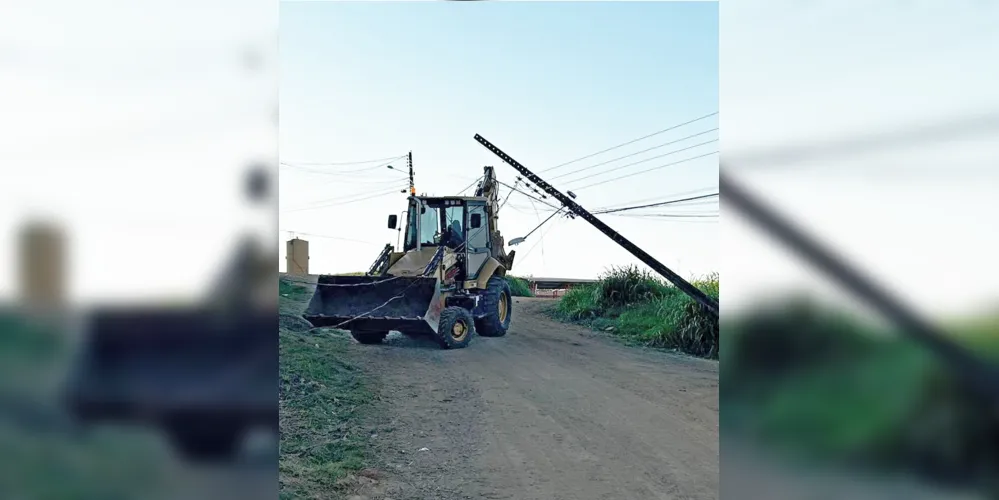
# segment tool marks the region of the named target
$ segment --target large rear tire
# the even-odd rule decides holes
[[[467,346],[472,336],[475,332],[475,326],[472,314],[467,310],[461,307],[455,306],[451,306],[444,309],[441,313],[438,328],[437,340],[442,349],[448,349],[463,348]]]
[[[479,335],[485,337],[501,337],[505,335],[509,328],[512,316],[512,296],[509,285],[505,278],[500,276],[493,276],[488,280],[487,287],[480,295],[479,311],[482,315],[476,319],[476,329]]]
[[[352,337],[360,343],[368,345],[381,343],[387,336],[389,332],[379,332],[357,331],[352,330],[350,333]]]

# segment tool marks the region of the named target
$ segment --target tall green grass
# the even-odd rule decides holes
[[[819,304],[798,299],[726,319],[719,399],[726,408],[721,420],[727,434],[750,436],[797,459],[838,462],[846,466],[885,469],[920,475],[933,480],[982,485],[999,477],[999,421],[993,404],[974,395],[949,366],[929,350],[899,334]],[[972,348],[977,354],[994,359],[999,352],[999,330],[993,322],[970,329],[954,328],[954,339]]]
[[[510,287],[511,294],[516,297],[532,297],[534,296],[530,289],[528,281],[523,278],[507,275],[506,279]]]
[[[636,267],[614,268],[604,274],[597,283],[572,288],[561,298],[554,311],[556,317],[562,320],[585,323],[610,331],[648,346],[673,349],[697,356],[717,358],[719,353],[719,321],[677,288]],[[719,296],[719,282],[717,273],[693,281],[694,285],[716,300]]]

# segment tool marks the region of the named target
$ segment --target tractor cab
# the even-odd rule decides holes
[[[409,198],[404,238],[401,253],[413,256],[413,264],[425,265],[440,246],[444,246],[447,254],[452,255],[458,266],[459,280],[475,280],[478,276],[478,272],[490,257],[490,232],[486,210],[487,199],[480,197],[421,197],[413,196]],[[398,222],[396,215],[389,215],[389,228],[396,229]]]

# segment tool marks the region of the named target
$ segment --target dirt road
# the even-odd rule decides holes
[[[542,299],[516,299],[513,325],[504,338],[475,338],[467,349],[448,351],[394,334],[382,346],[353,345],[349,352],[380,382],[382,399],[372,432],[378,459],[377,479],[360,489],[356,498],[427,499],[483,498],[494,499],[681,499],[719,498],[717,363],[627,347],[592,331],[548,320],[541,310],[552,302]]]

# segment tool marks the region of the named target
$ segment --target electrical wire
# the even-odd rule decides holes
[[[709,144],[719,141],[717,138],[697,144],[665,153],[627,164],[623,165],[600,172],[584,176],[579,178],[566,181],[569,185],[580,181],[626,168],[632,166],[647,162],[656,159],[661,158]]]
[[[561,212],[561,210],[559,210],[552,213],[552,214],[524,236],[521,238],[525,239],[535,232],[535,231],[546,223]]]
[[[372,163],[387,161],[391,162],[392,161],[406,157],[408,155],[404,154],[395,157],[387,158],[383,158],[367,160],[347,162],[286,162],[289,164],[298,165],[321,166],[355,165],[357,164]]]
[[[662,196],[654,196],[656,197],[647,198],[620,203],[610,205],[596,208],[595,210],[613,209],[625,206],[632,206],[636,204],[640,204],[662,199]],[[666,197],[671,198],[694,195],[709,189],[717,189],[717,187],[705,187],[698,189],[685,191],[669,195]]]
[[[482,179],[481,175],[480,177],[476,179],[470,184],[464,188],[459,191],[458,192],[459,196],[464,194],[468,189],[474,186],[482,180]]]
[[[502,202],[497,210],[501,210],[506,205],[520,181],[519,179],[516,179],[512,189],[509,192],[503,202]]]
[[[396,178],[395,179],[383,180],[363,180],[341,179],[334,179],[330,181],[312,185],[316,188],[324,187],[332,185],[337,185],[341,184],[346,185],[380,186],[395,184],[405,181],[404,179]]]
[[[675,144],[686,140],[719,130],[717,127],[709,130],[694,134],[672,141],[662,144],[640,151],[592,165],[587,167],[558,175],[550,178],[549,181],[557,179],[604,165],[623,159],[634,156],[669,145]],[[661,156],[649,158],[652,159],[666,155],[661,155]],[[633,165],[637,163],[633,163],[628,165]]]
[[[720,219],[717,216],[701,218],[693,217],[674,216],[670,214],[607,214],[616,217],[621,217],[637,219],[641,219],[654,222],[668,222],[691,223],[718,223]]]
[[[539,241],[532,246],[524,255],[520,257],[519,261],[522,263],[526,260],[526,258],[532,254],[533,250],[543,243],[545,236],[559,223],[555,223],[544,230],[539,237]],[[542,247],[543,250],[543,244]]]
[[[358,198],[364,197],[381,192],[392,192],[389,190],[394,190],[399,191],[403,189],[403,183],[397,183],[397,185],[389,188],[383,187],[376,189],[367,190],[345,195],[341,197],[326,198],[309,202],[308,202],[300,207],[309,207],[328,204],[332,202],[335,203],[343,201],[347,201]]]
[[[392,194],[399,193],[400,189],[391,189],[393,190],[372,194],[365,197],[343,201],[340,201],[312,206],[300,207],[283,211],[283,213],[297,212],[306,210],[310,210],[326,208],[343,205],[385,196]]]
[[[376,165],[359,169],[335,171],[326,170],[322,170],[314,168],[310,168],[296,164],[281,162],[280,165],[284,167],[316,174],[325,175],[348,175],[366,172],[388,167],[395,161],[405,157],[404,155],[389,160],[389,161]],[[406,174],[399,170],[391,169],[400,173]]]
[[[556,206],[541,199],[535,197],[525,192],[515,188],[501,181],[497,180],[496,182],[512,190],[524,195],[533,200],[546,205],[557,210],[561,208]]]
[[[652,207],[656,207],[685,202],[715,197],[719,197],[719,193],[714,193],[680,199],[670,200],[656,203],[611,209],[606,210],[594,211],[593,214],[605,214],[639,209]]]
[[[820,158],[825,161],[859,155],[881,152],[895,148],[913,145],[939,144],[957,140],[965,140],[978,136],[984,136],[999,133],[999,110],[994,109],[980,114],[959,116],[945,120],[941,120],[929,125],[922,124],[906,129],[889,131],[809,144],[800,143],[793,146],[754,152],[750,151],[734,154],[738,170],[787,168],[788,165]]]
[[[600,154],[652,137],[713,116],[717,115],[718,111],[714,112],[674,126],[664,129],[642,137],[608,148],[601,151],[584,156],[538,172],[541,173],[557,169]]]
[[[649,172],[663,168],[680,164],[713,155],[718,153],[718,151],[714,151],[709,153],[687,158],[648,169],[617,177],[608,179],[581,187],[572,188],[576,191],[600,185]]]
[[[642,217],[653,218],[670,218],[683,219],[690,218],[694,219],[701,218],[710,218],[715,219],[719,218],[719,214],[620,214],[620,216]]]
[[[337,240],[354,242],[375,245],[379,245],[379,243],[349,238],[306,232],[289,230],[279,229],[279,231],[295,236],[300,235],[326,239],[332,239]]]

